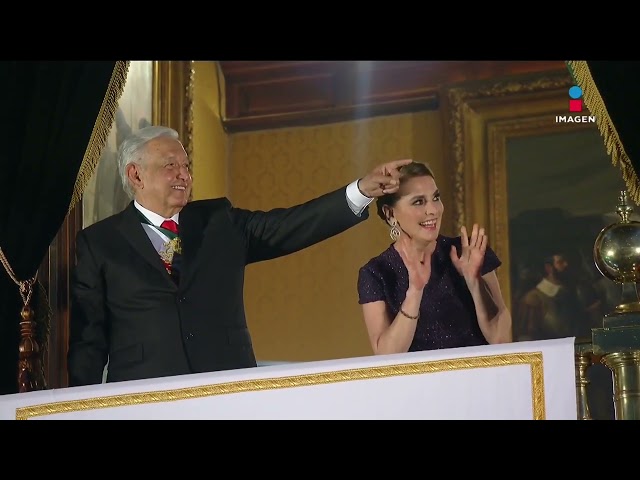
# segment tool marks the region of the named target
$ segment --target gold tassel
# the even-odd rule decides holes
[[[24,281],[18,280],[6,256],[0,246],[0,260],[8,275],[18,287],[23,301],[23,306],[20,313],[21,318],[20,325],[20,337],[18,349],[19,353],[18,368],[18,393],[47,389],[46,385],[40,345],[38,341],[38,327],[34,310],[31,305],[32,298],[34,291],[33,287],[37,280],[37,273],[31,278]]]
[[[85,188],[92,176],[98,163],[105,145],[106,145],[110,131],[114,122],[119,100],[124,90],[130,65],[130,61],[118,61],[115,65],[108,88],[95,123],[81,166],[78,173],[74,187],[74,191],[70,202],[69,211],[81,200]]]
[[[568,61],[567,64],[572,72],[578,86],[582,89],[584,102],[590,113],[596,117],[596,123],[603,138],[607,153],[610,157],[614,166],[619,165],[623,178],[628,190],[628,196],[640,206],[640,182],[631,162],[621,142],[617,131],[610,117],[605,104],[591,74],[587,61]]]

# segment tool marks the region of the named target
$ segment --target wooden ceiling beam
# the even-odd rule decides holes
[[[438,108],[440,91],[444,87],[457,84],[517,75],[566,70],[564,61],[220,61],[220,66],[224,79],[224,128],[229,132],[234,132],[318,124]]]

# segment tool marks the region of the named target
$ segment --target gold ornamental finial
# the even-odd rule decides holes
[[[619,203],[616,209],[617,213],[621,216],[622,223],[630,223],[629,217],[633,211],[632,205],[629,205],[628,201],[627,190],[621,190],[619,198]]]

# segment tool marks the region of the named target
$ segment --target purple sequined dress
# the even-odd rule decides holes
[[[451,246],[455,245],[459,254],[461,247],[461,237],[452,238],[440,235],[437,240],[437,245],[432,257],[432,271],[429,281],[424,289],[416,331],[409,351],[419,351],[488,344],[478,325],[473,299],[463,278],[456,270],[450,259]],[[392,244],[378,256],[373,258],[359,270],[358,291],[360,304],[378,301],[386,302],[391,318],[395,318],[404,299],[408,288],[408,272],[400,255]],[[498,268],[502,263],[493,251],[487,246],[482,271],[483,275]]]

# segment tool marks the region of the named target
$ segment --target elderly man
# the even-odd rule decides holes
[[[190,201],[192,182],[190,161],[175,130],[159,126],[149,126],[134,133],[121,144],[118,153],[118,166],[125,189],[133,199],[123,211],[94,224],[78,233],[76,245],[77,261],[72,283],[70,338],[68,357],[69,382],[71,386],[100,383],[107,360],[109,382],[250,367],[256,366],[250,333],[247,328],[243,300],[245,265],[290,254],[338,234],[366,219],[368,205],[374,198],[398,189],[398,168],[411,160],[401,160],[381,165],[365,176],[342,188],[296,206],[263,212],[235,208],[227,198]]]

